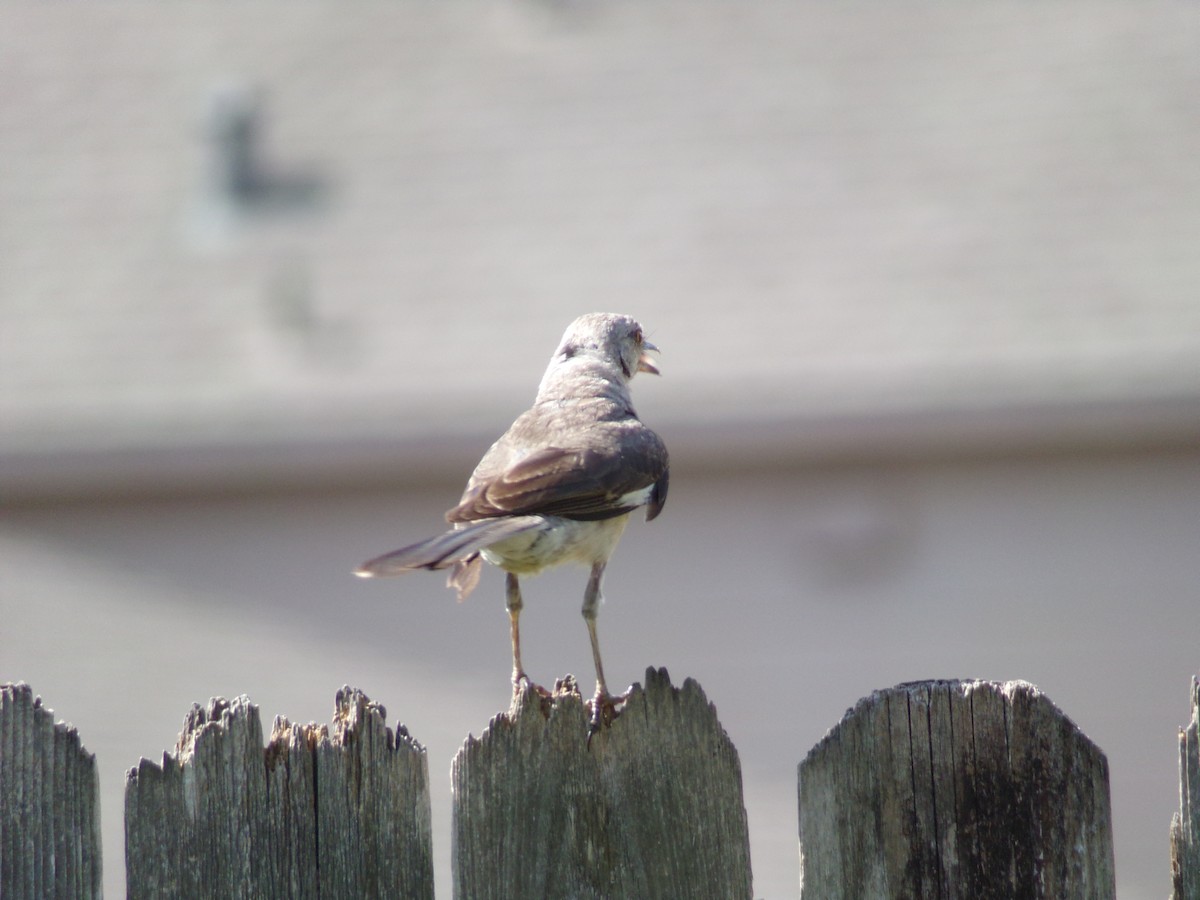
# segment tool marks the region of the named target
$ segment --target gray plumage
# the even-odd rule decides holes
[[[629,316],[599,313],[582,316],[568,327],[543,376],[534,404],[489,448],[474,471],[458,504],[446,514],[451,531],[368,561],[355,572],[364,577],[402,574],[415,569],[454,569],[448,582],[464,599],[477,584],[481,559],[505,569],[514,648],[514,681],[525,678],[520,662],[517,618],[522,604],[516,577],[566,562],[580,562],[593,569],[583,603],[597,669],[597,698],[611,702],[605,684],[594,630],[602,572],[632,511],[645,506],[647,521],[657,517],[665,502],[668,484],[668,454],[660,437],[640,422],[631,400],[629,382],[637,372],[659,373],[648,352],[658,349],[645,340],[641,326]]]

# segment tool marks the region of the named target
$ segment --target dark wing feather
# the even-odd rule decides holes
[[[669,470],[664,467],[661,477],[655,482],[647,508],[646,515],[646,521],[651,521],[660,514],[666,502],[669,483]]]
[[[579,519],[602,519],[627,513],[636,506],[620,503],[627,494],[655,485],[666,471],[667,457],[661,441],[649,429],[639,429],[596,449],[544,448],[521,458],[493,477],[472,484],[457,507],[446,514],[450,522],[463,522],[499,516],[544,514]]]

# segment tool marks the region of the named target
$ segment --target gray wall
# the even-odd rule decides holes
[[[669,506],[656,523],[632,523],[610,568],[599,629],[613,685],[640,679],[647,665],[666,665],[678,681],[688,675],[702,682],[743,757],[757,897],[794,897],[798,883],[794,766],[844,710],[871,689],[929,677],[1023,678],[1039,685],[1106,751],[1112,768],[1119,895],[1134,900],[1168,892],[1167,826],[1177,802],[1175,733],[1186,713],[1188,677],[1196,670],[1196,592],[1200,579],[1200,452],[1165,448],[1158,450],[763,467],[743,476],[677,458]],[[448,768],[459,743],[507,705],[509,656],[500,577],[488,571],[477,594],[459,606],[435,574],[364,584],[347,573],[360,559],[436,529],[461,487],[457,480],[303,492],[147,498],[9,507],[3,517],[3,678],[26,678],[61,716],[75,723],[101,765],[107,890],[119,897],[123,770],[171,745],[190,702],[247,692],[266,714],[327,721],[334,692],[344,681],[362,687],[429,747],[431,777],[445,789],[434,805],[440,889],[448,890]],[[588,679],[591,660],[579,611],[584,573],[570,570],[540,576],[527,586],[522,648],[531,676],[548,683],[567,671]]]

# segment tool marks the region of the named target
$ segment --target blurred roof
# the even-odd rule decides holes
[[[954,6],[607,4],[530,1],[493,4],[336,4],[9,6],[0,9],[0,368],[0,488],[46,485],[72,471],[83,481],[172,470],[172,454],[187,451],[187,466],[263,472],[286,461],[317,470],[349,455],[370,469],[401,446],[434,465],[446,440],[491,437],[528,401],[563,327],[579,313],[605,308],[636,314],[662,349],[663,378],[634,390],[644,416],[710,447],[845,448],[906,433],[975,435],[984,444],[1011,435],[1200,435],[1200,60],[1196,11],[1185,5]]]

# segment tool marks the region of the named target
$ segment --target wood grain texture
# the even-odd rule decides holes
[[[798,769],[802,898],[932,897],[937,898],[1114,898],[1115,889],[1107,761],[1102,753],[1038,689],[1024,682],[933,681],[902,685],[864,698],[811,750]]]
[[[699,685],[689,679],[679,689],[672,686],[665,670],[649,669],[644,689],[637,684],[617,720],[589,737],[586,708],[571,678],[560,684],[549,701],[527,688],[515,698],[511,712],[496,716],[480,738],[469,737],[452,765],[455,898],[653,898],[705,897],[748,898],[752,895],[749,849],[739,758]]]
[[[99,898],[102,893],[102,869],[97,770],[94,756],[85,750],[74,727],[56,722],[27,683],[0,685],[0,898],[19,900],[48,897]]]
[[[1191,719],[1189,725],[1179,732],[1179,746],[1180,810],[1174,815],[1170,835],[1172,883],[1172,900],[1200,900],[1200,734],[1200,681],[1194,678],[1191,687]]]
[[[338,691],[332,725],[296,725],[277,717],[269,745],[264,750],[258,709],[244,696],[231,701],[218,698],[190,710],[174,753],[164,754],[161,766],[144,760],[128,773],[126,789],[126,887],[130,898],[174,896],[226,898],[433,897],[430,809],[426,752],[402,727],[387,729],[384,709],[355,689]]]

